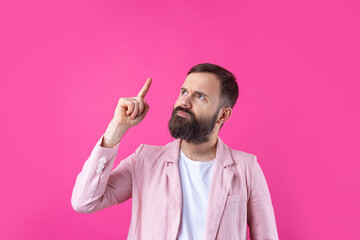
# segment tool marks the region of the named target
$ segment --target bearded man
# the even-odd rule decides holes
[[[150,87],[152,79],[148,79],[136,97],[120,98],[113,117],[105,132],[98,141],[77,178],[72,194],[71,202],[75,211],[85,213],[92,213],[132,198],[132,216],[127,239],[200,239],[222,239],[227,240],[246,239],[248,225],[251,239],[278,239],[275,215],[268,186],[262,170],[255,155],[242,151],[229,148],[220,138],[218,134],[222,126],[230,117],[238,97],[239,91],[235,76],[229,71],[215,64],[203,63],[192,67],[188,73],[173,108],[172,115],[168,123],[170,134],[175,140],[163,146],[157,146],[142,144],[130,156],[123,160],[112,170],[118,151],[121,139],[127,130],[143,120],[149,109],[145,96]]]

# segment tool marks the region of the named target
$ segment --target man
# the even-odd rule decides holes
[[[149,108],[144,98],[151,84],[150,77],[136,97],[128,98],[120,98],[112,120],[96,145],[76,180],[71,201],[73,207],[77,212],[91,213],[125,201],[132,197],[132,215],[128,239],[222,239],[227,240],[246,239],[246,226],[249,225],[251,239],[278,239],[275,217],[270,195],[266,180],[255,155],[229,148],[218,136],[220,128],[230,117],[238,96],[238,87],[234,74],[215,64],[205,63],[196,65],[190,69],[173,108],[172,115],[168,125],[171,135],[176,139],[164,146],[140,145],[135,152],[125,159],[112,171],[113,166],[118,150],[120,140],[127,130],[143,120]]]

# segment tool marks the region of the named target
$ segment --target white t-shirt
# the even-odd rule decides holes
[[[179,168],[180,172],[182,188],[183,202],[182,215],[179,234],[177,239],[182,240],[201,240],[205,238],[204,234],[205,232],[206,219],[208,196],[211,181],[213,165],[216,159],[204,162],[195,161],[190,159],[180,150]]]

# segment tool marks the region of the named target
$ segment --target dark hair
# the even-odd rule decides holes
[[[206,72],[213,73],[217,75],[220,81],[221,87],[221,100],[222,100],[219,107],[229,106],[229,107],[233,108],[237,100],[239,93],[239,88],[234,75],[229,71],[222,67],[215,64],[207,63],[202,63],[192,67],[189,71],[187,75],[191,73],[198,72]]]

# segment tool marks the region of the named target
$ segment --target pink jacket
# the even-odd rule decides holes
[[[77,212],[92,213],[116,204],[119,204],[132,197],[132,216],[127,239],[176,239],[179,230],[182,210],[182,192],[178,162],[179,158],[180,138],[163,146],[156,146],[141,144],[134,153],[122,161],[112,170],[119,146],[119,142],[113,149],[100,147],[104,135],[102,135],[84,165],[76,180],[71,199],[72,206]],[[255,155],[229,148],[218,136],[216,158],[213,171],[213,177],[209,192],[209,197],[207,211],[205,235],[206,240],[218,239],[223,240],[246,240],[247,223],[249,225],[251,240],[276,240],[278,236],[274,212],[266,180]]]

